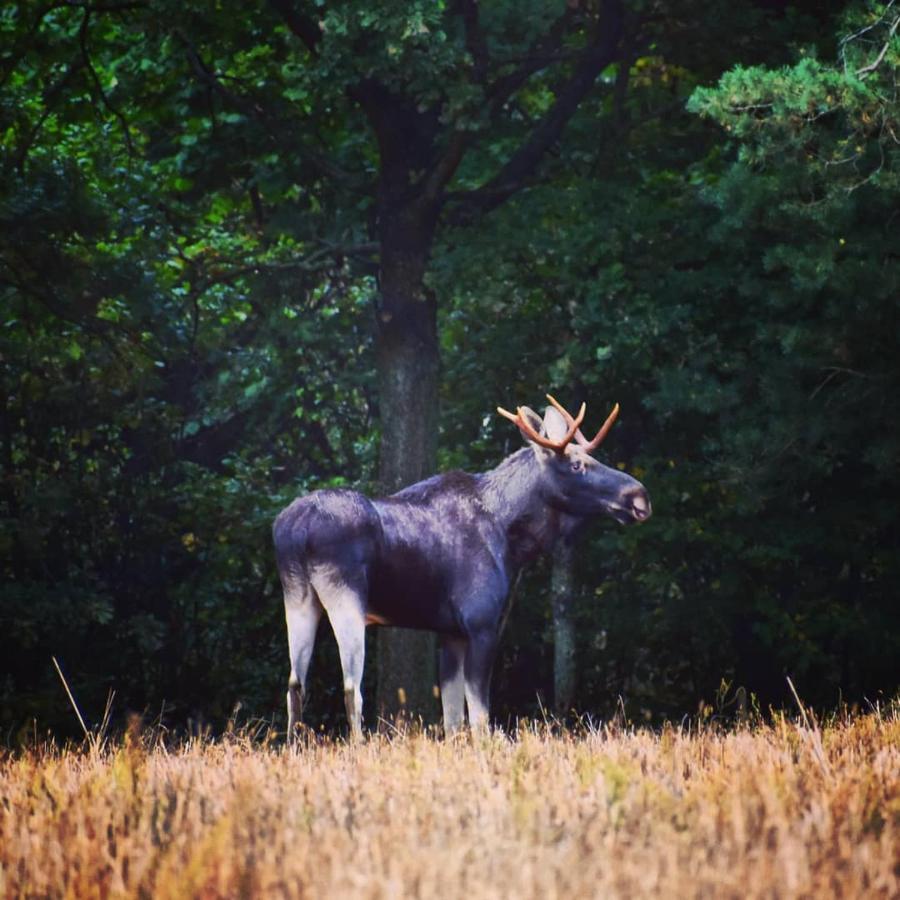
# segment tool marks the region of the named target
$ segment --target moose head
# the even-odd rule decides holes
[[[525,439],[532,447],[541,467],[540,489],[547,504],[570,516],[585,517],[604,512],[622,524],[646,520],[651,514],[651,504],[646,490],[640,482],[623,472],[605,465],[591,455],[606,437],[619,414],[619,404],[615,406],[592,440],[588,440],[580,429],[586,413],[586,404],[582,404],[578,414],[574,417],[552,396],[546,395],[550,403],[543,420],[529,407],[518,407],[515,415],[499,406],[498,412],[518,426]]]

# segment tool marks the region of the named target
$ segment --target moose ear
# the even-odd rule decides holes
[[[518,411],[522,414],[522,418],[540,435],[544,435],[544,424],[541,420],[541,418],[534,410],[527,406],[520,406]],[[522,435],[526,444],[531,444],[531,446],[536,448],[539,446],[527,436],[523,430]]]
[[[569,425],[561,414],[552,406],[546,408],[545,415],[542,424],[542,434],[552,441],[556,442],[560,442],[565,439],[568,433]]]
[[[539,415],[529,407],[525,406],[519,408],[520,414],[530,427],[534,429],[534,431],[540,434],[542,433],[543,424]],[[523,437],[528,441],[530,440],[523,433]]]

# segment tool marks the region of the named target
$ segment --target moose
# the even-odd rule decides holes
[[[397,626],[434,631],[439,635],[440,655],[439,676],[445,734],[464,727],[466,707],[473,731],[488,725],[490,678],[506,599],[514,573],[537,554],[549,550],[558,538],[572,538],[585,520],[601,512],[623,524],[645,520],[652,514],[648,493],[641,483],[624,472],[603,465],[591,455],[608,434],[619,413],[618,403],[591,441],[579,430],[586,412],[585,403],[574,417],[550,395],[544,419],[527,407],[518,407],[514,414],[498,406],[498,412],[516,425],[527,443],[491,470],[477,475],[455,470],[434,476],[378,500],[349,489],[322,489],[295,500],[276,517],[273,528],[277,565],[283,589],[290,659],[287,699],[288,735],[294,737],[306,695],[307,673],[321,616],[326,612],[338,643],[347,715],[353,738],[361,735],[365,627],[369,625]]]

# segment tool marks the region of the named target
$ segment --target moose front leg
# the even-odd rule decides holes
[[[465,694],[470,726],[473,731],[485,731],[489,726],[489,700],[491,676],[497,642],[497,636],[492,632],[484,632],[470,636],[466,650],[464,667],[465,679]]]
[[[463,637],[444,636],[441,640],[440,663],[440,683],[444,730],[445,736],[449,736],[463,728],[465,716],[465,687],[464,670],[467,642]]]

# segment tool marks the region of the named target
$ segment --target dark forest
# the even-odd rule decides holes
[[[81,733],[51,659],[56,657],[90,726],[99,722],[109,696],[116,725],[133,712],[172,729],[264,720],[283,728],[288,659],[281,592],[272,549],[272,520],[295,496],[342,485],[379,497],[441,470],[486,471],[521,446],[521,437],[495,408],[543,407],[548,391],[574,410],[584,401],[594,430],[616,401],[623,411],[597,457],[643,481],[653,499],[654,517],[635,528],[598,518],[573,547],[527,569],[518,583],[493,675],[492,712],[497,725],[547,713],[648,722],[763,713],[793,703],[786,679],[816,709],[874,705],[894,697],[900,685],[900,22],[894,2],[747,3],[586,0],[229,3],[48,1],[7,4],[0,14],[0,370],[4,406],[0,431],[0,724],[4,744]],[[368,710],[406,688],[410,712],[437,721],[431,638],[370,628],[364,688]],[[324,621],[312,665],[308,721],[328,731],[345,729],[337,648]]]

